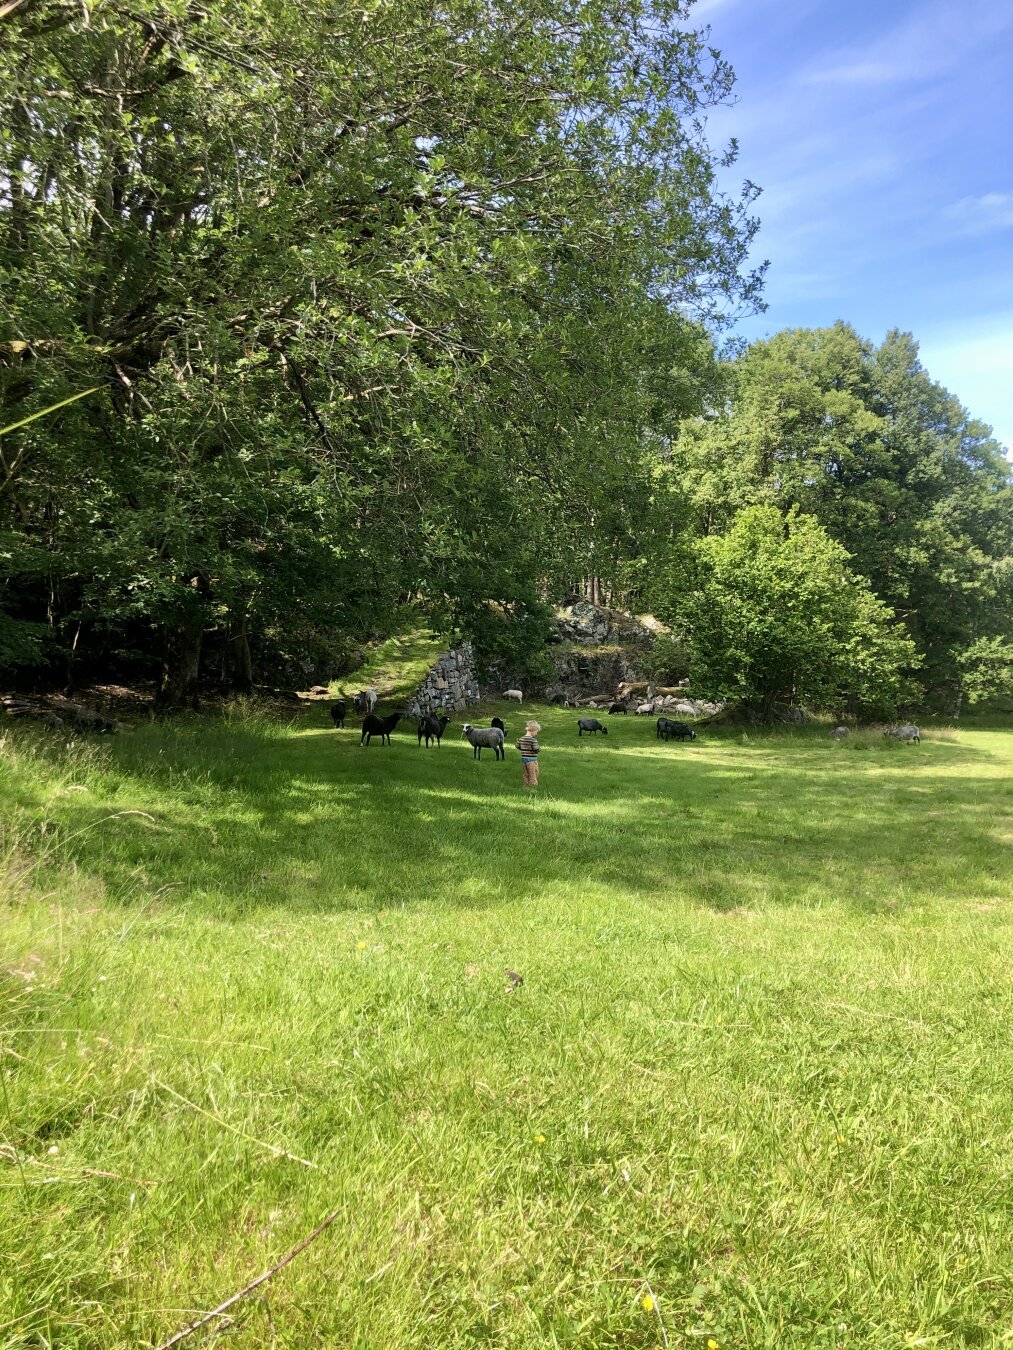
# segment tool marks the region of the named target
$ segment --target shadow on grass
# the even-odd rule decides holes
[[[945,896],[960,900],[991,900],[1011,876],[1002,813],[1010,786],[987,772],[998,758],[986,748],[939,741],[861,753],[803,735],[728,735],[687,746],[658,743],[650,726],[624,727],[606,741],[571,738],[568,720],[554,717],[537,796],[523,791],[517,752],[498,764],[487,754],[477,763],[453,725],[441,749],[418,749],[414,732],[398,731],[391,747],[359,748],[357,729],[337,733],[303,721],[293,729],[265,723],[197,724],[150,728],[114,746],[87,794],[60,788],[46,795],[25,778],[15,783],[13,797],[24,813],[56,822],[62,844],[52,855],[103,881],[110,898],[132,905],[160,892],[160,905],[196,901],[226,919],[266,906],[317,913],[426,904],[470,906],[537,901],[586,892],[661,906],[678,899],[724,911],[762,905],[844,903],[864,910],[916,905]],[[130,815],[112,814],[144,809],[153,819]]]

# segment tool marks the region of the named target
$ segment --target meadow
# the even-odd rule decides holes
[[[513,741],[530,711],[543,723],[542,787],[525,796],[517,754],[475,762],[455,720],[440,749],[418,749],[413,725],[398,727],[391,748],[360,749],[357,730],[332,731],[324,702],[278,720],[240,703],[220,716],[142,726],[109,741],[53,739],[26,725],[1,732],[0,1344],[6,1347],[155,1347],[263,1272],[333,1212],[336,1220],[289,1265],[185,1344],[290,1347],[703,1347],[988,1346],[1013,1342],[1013,984],[1011,980],[1013,729],[928,729],[920,746],[888,743],[874,733],[833,745],[823,729],[773,733],[716,730],[685,746],[656,741],[651,719],[611,718],[609,738],[577,739],[575,712],[495,704]]]

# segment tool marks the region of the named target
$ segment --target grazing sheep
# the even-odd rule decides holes
[[[657,723],[656,738],[660,738],[666,741],[672,738],[682,741],[687,739],[696,740],[696,730],[683,723],[664,717],[659,717]]]
[[[888,729],[882,733],[886,736],[894,738],[900,741],[920,743],[920,735],[919,728],[912,724],[905,724],[900,726]]]
[[[506,737],[506,729],[502,720],[498,717],[493,717],[490,724],[492,728],[497,728],[503,732]]]
[[[445,715],[434,715],[430,713],[418,717],[418,744],[421,745],[424,736],[427,749],[429,748],[431,740],[435,740],[439,749],[442,736],[451,719]]]
[[[330,710],[330,715],[335,728],[343,728],[346,712],[347,705],[345,700],[340,700],[333,704]]]
[[[569,706],[569,699],[563,692],[558,692],[549,699],[551,704],[564,707]]]
[[[371,736],[378,733],[381,737],[381,743],[390,745],[390,733],[401,719],[400,712],[383,717],[378,717],[370,714],[365,717],[360,738],[360,744],[370,745]]]
[[[578,721],[578,736],[580,737],[586,732],[589,734],[596,734],[599,732],[607,736],[608,730],[601,722],[594,718],[580,718]]]
[[[523,703],[523,692],[519,689],[510,689],[503,692],[501,697],[505,699],[511,699],[515,700],[519,703]]]
[[[485,728],[478,728],[466,723],[463,728],[463,735],[473,747],[473,758],[480,760],[482,748],[493,748],[497,761],[501,758],[505,760],[505,736],[503,730],[495,727]]]
[[[628,714],[628,704],[621,702],[612,702],[608,708],[608,714],[613,715],[617,714],[626,715]]]
[[[50,713],[42,718],[43,725],[52,730],[63,730],[65,725],[64,720],[56,714]]]
[[[652,715],[654,711],[654,700],[639,704],[634,711],[637,716],[644,715]]]
[[[848,728],[844,726],[837,726],[830,733],[832,739],[841,740],[847,737],[850,733]]]

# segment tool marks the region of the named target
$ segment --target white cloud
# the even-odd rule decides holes
[[[1013,192],[991,192],[977,196],[966,196],[946,207],[943,215],[953,222],[961,233],[977,234],[1013,228]]]
[[[885,31],[866,46],[839,49],[822,65],[811,67],[802,73],[802,83],[853,86],[888,85],[933,79],[963,64],[975,50],[1013,28],[1013,12],[1008,6],[995,4],[993,0],[975,0],[960,5],[951,0],[936,0],[935,4],[915,6],[902,22]]]

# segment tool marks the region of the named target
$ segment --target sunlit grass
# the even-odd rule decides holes
[[[830,1346],[999,1345],[1010,1318],[1008,1168],[1013,1139],[1010,942],[1012,733],[1000,730],[927,731],[920,747],[866,735],[836,746],[821,732],[705,734],[691,746],[659,743],[649,719],[611,719],[609,739],[577,740],[574,712],[499,705],[511,743],[531,710],[543,724],[542,788],[525,796],[517,756],[475,763],[457,725],[428,753],[404,727],[389,748],[360,749],[356,729],[333,732],[323,703],[288,725],[248,715],[148,726],[109,742],[57,742],[23,726],[2,741],[4,932],[0,1189],[5,1259],[0,1265],[0,1345],[153,1346],[268,1267],[333,1208],[339,1222],[216,1329],[244,1346],[467,1347]],[[522,972],[524,985],[508,993],[504,966]]]

